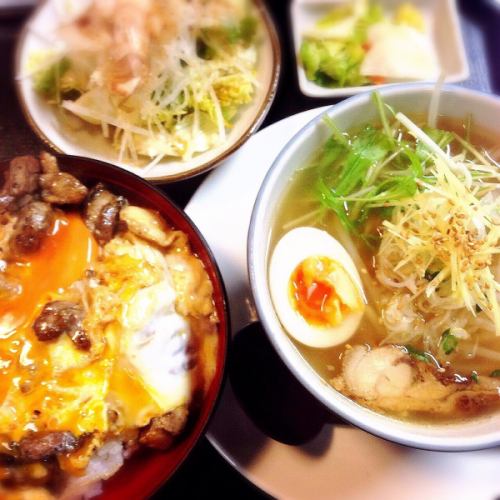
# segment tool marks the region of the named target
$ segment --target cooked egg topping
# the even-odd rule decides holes
[[[331,326],[336,326],[342,323],[345,317],[352,312],[362,310],[363,306],[358,290],[349,275],[339,262],[325,256],[313,256],[305,259],[297,266],[291,276],[290,283],[291,302],[302,317],[310,324],[326,327]]]
[[[119,308],[119,315],[114,327],[120,331],[120,335],[111,335],[115,339],[119,339],[119,361],[121,368],[115,376],[110,390],[113,407],[123,419],[125,426],[144,426],[152,418],[187,402],[191,391],[192,381],[187,369],[188,363],[187,349],[190,338],[190,328],[187,320],[175,311],[176,295],[163,252],[139,239],[116,237],[106,247],[105,270],[110,288],[116,292],[109,305]],[[136,393],[125,390],[130,377],[143,395],[143,404],[137,404]]]
[[[334,238],[324,231],[309,227],[295,228],[283,236],[276,246],[270,262],[269,282],[273,302],[280,320],[289,334],[304,344],[314,347],[329,347],[345,341],[353,334],[361,318],[364,308],[364,299],[360,279],[354,264],[345,250]]]
[[[12,441],[18,441],[31,431],[70,431],[76,436],[96,431],[100,433],[147,425],[151,419],[189,401],[194,383],[188,360],[190,329],[189,322],[175,311],[176,292],[171,280],[165,257],[160,249],[128,233],[115,238],[99,250],[93,237],[78,214],[59,212],[51,232],[38,251],[25,258],[3,263],[2,272],[20,284],[19,293],[0,301],[0,447]],[[84,328],[91,338],[91,347],[88,351],[76,349],[69,336],[63,335],[54,340],[42,342],[35,335],[32,325],[46,303],[55,300],[74,300],[82,303],[85,310]]]
[[[72,364],[88,365],[90,354],[73,350],[70,339],[63,336],[58,343],[42,343],[36,337],[31,327],[45,303],[59,298],[76,281],[80,279],[96,258],[97,246],[80,217],[76,215],[59,213],[55,220],[52,230],[38,251],[27,258],[18,259],[6,265],[5,273],[20,284],[20,293],[4,298],[0,303],[0,424],[1,433],[13,440],[19,440],[28,430],[53,429],[61,423],[78,432],[78,426],[102,426],[102,409],[95,404],[96,398],[88,399],[86,394],[94,392],[102,393],[105,367],[101,362],[90,373],[66,368],[69,363],[67,357],[72,359]],[[72,386],[82,381],[81,396],[87,399],[81,407],[76,407]],[[72,417],[81,413],[78,419]],[[77,247],[74,241],[81,242]]]

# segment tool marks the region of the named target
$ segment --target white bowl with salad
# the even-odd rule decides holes
[[[137,0],[46,0],[33,12],[19,39],[16,57],[16,84],[23,111],[33,129],[46,144],[56,151],[110,162],[154,182],[170,182],[193,176],[213,168],[241,145],[258,127],[264,118],[274,97],[279,73],[280,49],[275,29],[261,0],[192,0]]]
[[[294,0],[291,9],[299,86],[304,95],[315,97],[338,97],[355,94],[385,84],[420,81],[436,81],[440,79],[449,83],[463,81],[469,76],[469,70],[455,0],[445,0],[437,2],[430,0]]]

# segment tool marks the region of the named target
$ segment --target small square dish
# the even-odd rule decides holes
[[[291,6],[291,18],[299,86],[302,93],[307,96],[325,98],[347,96],[374,89],[386,84],[421,81],[436,81],[442,74],[445,82],[461,82],[469,77],[469,69],[459,19],[456,0],[413,0],[409,1],[395,0],[377,0],[368,2],[361,0],[293,0]],[[358,83],[363,77],[347,80],[344,86],[323,86],[308,78],[300,57],[301,47],[306,33],[309,40],[332,41],[336,43],[347,33],[351,34],[364,20],[360,18],[351,26],[341,17],[350,15],[345,11],[351,8],[354,16],[368,4],[383,13],[383,17],[367,27],[367,40],[354,49],[365,50],[364,56],[357,54],[360,67],[369,75],[370,68],[380,68],[390,74],[400,73],[397,77],[385,78],[375,75],[369,77],[374,83]],[[408,26],[396,19],[402,10],[406,10],[402,15],[412,17]],[[386,57],[388,47],[393,49],[397,62]],[[376,28],[383,25],[382,34],[374,43],[372,37],[377,36]],[[412,21],[421,24],[419,31],[410,25]],[[415,70],[416,62],[421,63],[422,68]],[[406,68],[396,68],[400,64]],[[406,51],[411,52],[407,58]],[[313,51],[312,58],[317,57]],[[370,52],[370,61],[367,60]]]

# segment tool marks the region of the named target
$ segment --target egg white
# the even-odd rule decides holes
[[[309,324],[295,309],[290,302],[289,285],[291,275],[299,264],[308,257],[321,256],[327,257],[339,263],[347,272],[357,287],[362,300],[366,303],[359,274],[351,258],[345,249],[338,241],[325,231],[311,227],[298,227],[285,234],[278,242],[271,257],[269,268],[269,284],[272,300],[279,319],[288,334],[305,345],[317,348],[326,348],[340,344],[348,340],[355,333],[364,311],[355,312],[348,315],[341,324],[333,327],[322,327]]]
[[[188,357],[187,350],[191,332],[189,324],[184,318],[175,311],[174,303],[175,293],[167,278],[161,282],[138,291],[128,304],[125,310],[126,319],[123,323],[129,327],[123,330],[122,348],[129,361],[133,365],[147,390],[163,413],[184,404],[188,403],[192,388],[192,382],[187,367]]]
[[[147,243],[139,241],[129,242],[116,237],[106,247],[107,252],[117,255],[128,255],[137,260],[149,263],[155,271],[153,277],[157,282],[140,289],[130,297],[128,301],[122,304],[120,319],[120,347],[121,353],[132,368],[143,387],[154,401],[160,413],[165,413],[179,406],[189,403],[193,388],[193,378],[187,367],[188,363],[188,344],[191,337],[191,329],[188,321],[176,311],[175,304],[177,294],[163,254],[160,250]],[[144,426],[150,417],[151,409],[144,409],[141,416],[145,421],[137,423]]]

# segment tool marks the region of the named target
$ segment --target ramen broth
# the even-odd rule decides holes
[[[306,167],[295,172],[290,180],[288,188],[277,209],[270,240],[271,252],[281,237],[291,229],[301,226],[313,226],[328,232],[342,244],[350,254],[364,283],[368,280],[370,284],[369,289],[364,286],[368,301],[368,306],[355,333],[347,342],[333,347],[320,349],[306,346],[290,337],[296,347],[304,358],[324,380],[331,384],[333,380],[342,371],[342,358],[348,346],[363,345],[374,347],[380,345],[387,334],[379,314],[378,299],[385,287],[376,280],[374,269],[375,257],[378,247],[376,243],[373,250],[360,238],[354,233],[348,234],[333,211],[322,207],[314,188],[317,177],[317,169]],[[446,359],[438,359],[442,367],[450,366],[453,372],[461,374],[475,372],[479,375],[487,375],[500,368],[500,336],[485,335],[480,340],[481,348],[490,351],[488,357],[475,352],[477,346],[473,343],[466,348],[462,346],[454,353]],[[482,151],[487,151],[491,157],[497,160],[499,151],[492,133],[476,127],[470,131],[470,142]],[[383,218],[378,212],[372,212],[360,229],[366,234],[379,239],[378,229]],[[438,128],[453,131],[464,137],[464,126],[462,121],[447,118],[438,121]],[[439,415],[429,416],[424,413],[418,416],[421,421],[443,420]],[[416,349],[423,350],[423,344],[419,341],[412,344]],[[484,412],[500,405],[500,398],[498,403],[479,411]],[[419,126],[425,121],[416,117],[415,121]],[[412,415],[397,415],[403,419]],[[350,246],[354,245],[355,253]]]

